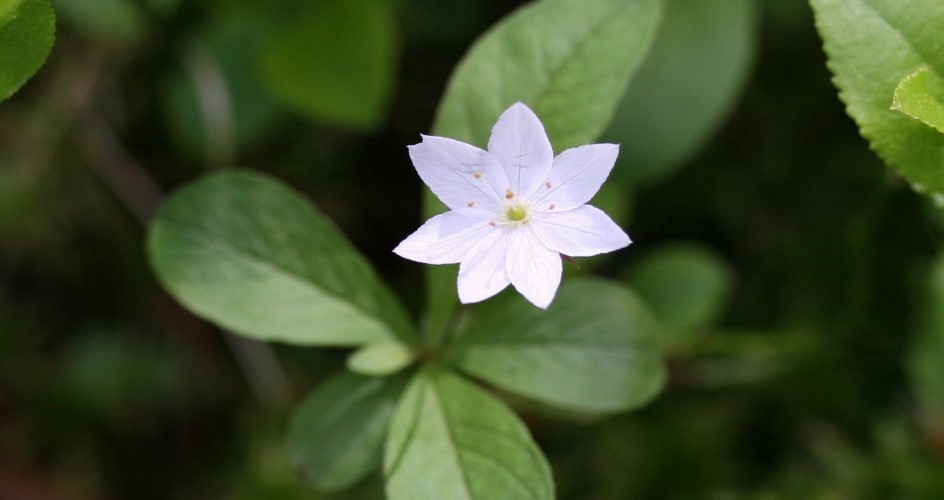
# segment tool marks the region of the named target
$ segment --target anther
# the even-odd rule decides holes
[[[554,204],[550,204],[548,208],[548,210],[553,210],[555,209],[555,205]]]
[[[492,221],[488,223],[490,224],[489,225],[493,227],[497,226],[496,225],[496,222]]]
[[[545,184],[548,189],[552,187],[552,182],[547,180]]]
[[[468,207],[473,207],[475,206],[475,202],[473,201],[469,201],[467,204]]]
[[[480,179],[483,177],[483,173],[481,172],[476,172],[475,171],[474,176],[476,179]]]
[[[511,189],[507,189],[506,191],[505,198],[507,199],[511,199],[515,196],[512,190]]]

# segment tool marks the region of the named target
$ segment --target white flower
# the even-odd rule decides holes
[[[461,303],[479,302],[493,296],[510,284],[529,301],[541,308],[548,308],[560,284],[562,269],[561,256],[591,256],[620,249],[630,244],[630,238],[601,210],[586,204],[597,192],[613,167],[618,154],[618,146],[613,144],[593,144],[566,150],[556,157],[540,120],[526,105],[517,102],[503,113],[493,128],[487,151],[446,137],[424,136],[421,143],[409,147],[410,156],[420,177],[450,210],[432,218],[393,250],[404,258],[428,264],[459,264],[458,293]]]

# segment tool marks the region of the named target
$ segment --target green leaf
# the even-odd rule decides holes
[[[149,248],[152,265],[161,281],[174,297],[196,314],[244,336],[256,339],[315,345],[350,345],[410,338],[409,319],[369,265],[326,218],[301,196],[271,178],[248,172],[227,172],[206,177],[180,190],[165,203],[149,234]]]
[[[610,127],[603,137],[608,142],[620,143],[621,147],[619,160],[614,175],[618,178],[636,183],[663,179],[673,173],[703,147],[731,110],[746,81],[753,58],[758,25],[754,0],[666,0],[662,22],[650,52],[632,79]]]
[[[929,80],[936,78],[926,67],[922,67],[901,81],[895,90],[892,108],[920,121],[926,125],[934,128],[940,132],[944,133],[944,105],[932,96],[929,86]],[[936,82],[940,89],[941,82]]]
[[[48,0],[8,0],[0,5],[0,101],[7,99],[23,85],[43,64],[51,51],[55,38],[55,14]]]
[[[406,367],[414,361],[418,354],[415,349],[401,343],[387,342],[370,344],[353,353],[347,360],[347,365],[350,370],[356,373],[373,376],[380,376],[392,374]]]
[[[138,4],[129,0],[53,0],[57,11],[62,19],[70,24],[87,36],[113,42],[132,42],[138,40],[145,32],[145,18]]]
[[[561,286],[553,304],[545,311],[535,308],[515,295],[506,301],[490,304],[452,347],[447,359],[461,370],[511,392],[567,410],[598,413],[622,411],[644,404],[658,393],[665,379],[657,324],[643,303],[624,287],[600,280],[572,280]]]
[[[288,106],[316,120],[357,129],[370,129],[378,126],[384,117],[393,91],[397,69],[398,41],[394,8],[390,0],[325,0],[314,2],[298,14],[291,24],[264,43],[260,61],[264,81],[273,96]]]
[[[313,391],[297,409],[290,423],[287,440],[288,452],[294,464],[303,471],[307,480],[317,489],[323,491],[335,491],[352,485],[379,467],[382,461],[384,444],[390,421],[406,382],[404,377],[390,378],[366,377],[346,372],[332,378]]]
[[[730,294],[733,282],[733,273],[729,265],[709,250],[701,246],[676,244],[655,250],[632,269],[628,281],[651,308],[666,334],[669,344],[675,344],[689,339],[691,335],[709,326],[716,321],[722,312]]]
[[[936,418],[944,420],[944,347],[944,255],[938,257],[928,277],[928,294],[920,316],[918,333],[911,346],[908,359],[908,366],[915,391],[923,404]]]
[[[944,20],[944,3],[937,0],[812,0],[817,24],[836,84],[850,116],[856,121],[862,134],[881,158],[910,182],[915,190],[944,201],[944,135],[920,122],[891,109],[896,87],[904,79],[923,66],[938,80],[944,75],[944,53],[941,49],[941,27]],[[941,102],[941,95],[935,96]]]
[[[525,426],[510,409],[480,388],[447,371],[427,370],[418,374],[402,397],[392,421],[384,458],[384,468],[387,479],[386,491],[390,500],[439,500],[445,498],[459,500],[523,499],[534,500],[554,498],[554,487],[548,464]]]
[[[594,141],[607,126],[631,76],[643,59],[654,37],[660,16],[660,2],[656,0],[543,0],[521,8],[500,22],[475,43],[453,74],[438,112],[434,133],[484,147],[498,116],[513,103],[521,101],[529,105],[541,119],[557,152]]]
[[[526,102],[539,116],[557,152],[594,141],[607,126],[631,76],[648,51],[659,21],[661,4],[659,0],[545,0],[527,5],[502,20],[475,43],[453,73],[438,111],[432,133],[484,147],[493,126],[502,112],[517,101]],[[434,333],[442,330],[456,304],[455,269],[451,267],[431,267],[428,272],[429,328]],[[443,205],[428,193],[424,200],[424,212],[428,217],[444,211]]]

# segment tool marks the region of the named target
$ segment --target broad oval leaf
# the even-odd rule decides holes
[[[255,339],[314,345],[350,345],[410,338],[409,321],[399,304],[380,281],[370,266],[326,218],[306,200],[279,182],[259,174],[235,171],[208,176],[178,191],[164,204],[149,233],[149,249],[152,266],[167,290],[194,313],[242,335]]]
[[[398,48],[395,11],[391,0],[323,0],[310,3],[284,31],[276,34],[263,45],[260,60],[263,80],[273,97],[309,117],[329,123],[359,129],[369,129],[377,126],[385,115],[395,82]]]
[[[941,49],[941,28],[944,24],[944,3],[939,0],[812,0],[817,24],[840,97],[845,103],[848,114],[856,121],[862,134],[881,158],[910,182],[915,190],[938,200],[944,200],[944,135],[920,122],[891,109],[895,89],[901,81],[924,65],[939,79],[944,77],[944,53]]]
[[[546,0],[530,4],[505,18],[476,42],[454,72],[438,112],[434,133],[484,147],[494,124],[502,111],[518,100],[527,103],[540,117],[557,152],[594,141],[608,124],[629,80],[650,47],[660,16],[660,2],[656,0]]]
[[[643,303],[625,287],[600,280],[571,280],[561,287],[553,304],[545,311],[535,308],[516,296],[487,308],[453,345],[447,359],[461,370],[511,392],[557,407],[580,412],[601,413],[626,410],[646,403],[658,393],[664,382],[665,376],[657,324]]]
[[[345,372],[329,380],[314,390],[296,410],[289,427],[287,445],[291,459],[315,488],[322,491],[335,491],[352,485],[381,466],[383,454],[383,446],[391,419],[406,382],[404,377],[389,378],[367,377]]]
[[[23,85],[43,64],[51,51],[55,37],[55,14],[48,0],[23,0],[14,2],[5,2],[0,9],[0,101],[7,99]]]
[[[926,125],[934,128],[938,131],[944,133],[944,104],[932,95],[930,84],[935,83],[941,88],[942,82],[930,82],[936,78],[926,67],[922,67],[901,81],[895,90],[892,108],[920,121]]]
[[[385,452],[384,465],[387,495],[392,500],[478,500],[507,499],[537,500],[554,498],[554,486],[548,464],[525,426],[509,408],[480,388],[456,375],[440,369],[429,369],[417,374],[401,399],[392,422]]]
[[[733,282],[733,272],[728,264],[708,249],[698,245],[686,244],[674,244],[656,250],[638,263],[630,272],[628,281],[631,286],[650,307],[665,332],[668,343],[675,344],[686,340],[693,334],[711,325],[720,316],[730,294]]]
[[[702,147],[727,116],[745,84],[754,55],[758,25],[755,0],[665,0],[663,18],[651,50],[633,78],[607,132],[603,136],[604,140],[621,144],[620,158],[614,172],[615,177],[637,183],[662,179],[672,174]]]
[[[527,103],[540,117],[557,153],[569,148],[593,142],[607,126],[631,76],[648,51],[657,28],[661,12],[661,2],[657,0],[543,0],[523,7],[502,20],[475,43],[454,71],[438,111],[432,133],[484,147],[494,124],[502,112],[518,100]],[[458,300],[454,291],[456,274],[453,268],[433,267],[428,270],[429,281],[430,329],[437,332],[444,327]],[[427,192],[424,213],[428,216],[443,212],[443,205]]]

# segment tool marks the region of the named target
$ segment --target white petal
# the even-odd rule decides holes
[[[547,212],[534,215],[530,226],[537,238],[546,246],[560,253],[570,256],[590,256],[613,251],[628,246],[631,242],[625,232],[618,226],[602,211],[590,205],[586,205],[564,212]]]
[[[493,215],[483,210],[467,208],[448,212],[433,217],[397,246],[393,251],[400,256],[414,261],[432,264],[458,263],[487,233],[497,229],[489,225]]]
[[[511,189],[515,195],[523,199],[528,199],[544,182],[551,168],[553,160],[553,151],[543,126],[537,116],[525,105],[519,102],[513,105],[502,114],[493,128],[488,145],[488,150],[502,162]]]
[[[408,147],[409,153],[415,168],[422,179],[440,199],[451,209],[467,208],[470,204],[492,211],[497,211],[508,185],[502,164],[490,153],[470,145],[447,138],[432,136],[423,136],[423,142]]]
[[[562,266],[561,258],[558,252],[547,247],[536,238],[528,228],[518,228],[510,237],[506,259],[506,267],[507,275],[517,291],[522,294],[525,298],[538,307],[546,309],[553,299],[555,295],[561,280]]]
[[[612,170],[619,152],[619,146],[614,144],[593,144],[566,150],[553,160],[553,166],[545,182],[531,198],[531,202],[540,210],[548,210],[550,206],[554,206],[552,210],[565,211],[587,203],[597,192]]]
[[[505,288],[510,283],[506,272],[505,258],[507,247],[508,232],[505,228],[499,227],[486,234],[460,264],[457,282],[459,299],[463,304],[478,302],[493,296]]]

